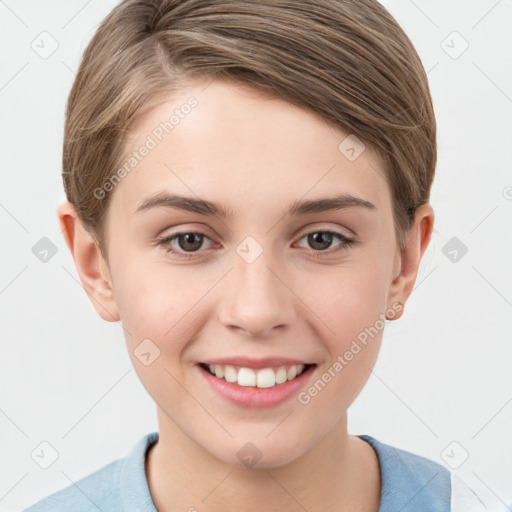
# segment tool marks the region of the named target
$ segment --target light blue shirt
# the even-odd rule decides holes
[[[116,460],[67,487],[50,495],[22,512],[157,512],[151,497],[145,472],[145,457],[148,450],[158,439],[158,432],[153,432],[140,439],[132,450],[126,457]],[[381,502],[378,512],[456,512],[453,504],[451,472],[443,466],[429,459],[385,444],[368,435],[359,435],[358,437],[369,443],[375,450],[379,461],[381,474]]]

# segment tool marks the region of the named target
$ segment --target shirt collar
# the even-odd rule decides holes
[[[379,463],[381,478],[381,502],[378,512],[413,512],[419,510],[428,510],[432,512],[449,512],[451,488],[450,472],[438,463],[420,456],[383,443],[368,435],[358,435],[358,437],[371,445],[376,452]],[[150,493],[145,470],[145,459],[147,451],[159,438],[158,432],[153,432],[141,438],[124,461],[120,474],[120,488],[121,498],[124,508],[127,512],[157,512]]]
[[[356,436],[367,442],[373,447],[378,457],[381,475],[381,501],[378,512],[413,512],[426,509],[430,512],[448,512],[450,508],[451,484],[451,474],[444,466],[424,457],[394,447],[383,443],[368,435]]]
[[[125,459],[120,474],[120,491],[123,508],[126,512],[157,512],[150,493],[145,470],[145,460],[146,454],[150,447],[157,441],[159,436],[158,432],[153,432],[141,438]]]

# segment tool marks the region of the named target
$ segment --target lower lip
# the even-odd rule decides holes
[[[199,365],[196,365],[203,377],[213,390],[232,403],[239,406],[249,408],[268,408],[276,406],[284,402],[297,393],[305,385],[306,381],[315,369],[315,365],[310,366],[294,379],[270,388],[261,388],[241,386],[237,384],[228,382],[224,379],[217,378]]]

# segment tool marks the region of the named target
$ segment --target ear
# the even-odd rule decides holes
[[[398,274],[392,281],[388,297],[388,309],[390,308],[396,312],[392,319],[398,319],[403,313],[405,304],[413,290],[421,260],[430,241],[434,222],[434,212],[430,204],[424,204],[418,208],[416,212],[414,225],[406,232],[406,245],[404,250],[397,255],[398,270]],[[392,304],[400,303],[402,307],[398,310]]]
[[[120,317],[114,297],[108,266],[104,259],[96,242],[91,235],[84,227],[77,215],[75,208],[70,202],[66,201],[59,206],[57,211],[60,225],[65,241],[71,253],[82,284],[97,313],[106,321],[119,321]]]

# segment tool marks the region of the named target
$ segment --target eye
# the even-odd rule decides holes
[[[208,236],[201,232],[183,231],[169,235],[157,240],[157,244],[162,247],[169,253],[181,258],[189,260],[194,257],[194,253],[202,252],[201,249],[205,240],[210,240]],[[350,238],[341,233],[327,230],[317,230],[306,234],[299,241],[306,239],[307,243],[312,247],[311,253],[316,256],[323,256],[322,252],[331,255],[347,249],[351,246],[357,244],[356,240]],[[329,250],[335,240],[339,240],[339,244],[332,250]]]
[[[319,253],[326,252],[329,254],[337,253],[347,249],[357,242],[353,239],[348,237],[341,233],[333,231],[323,230],[317,230],[309,233],[302,237],[300,240],[306,239],[307,243],[312,247],[315,257]],[[328,250],[332,244],[337,239],[340,243],[332,250]]]
[[[204,233],[188,231],[186,232],[180,232],[167,236],[158,240],[158,245],[163,246],[168,253],[171,253],[179,257],[186,259],[190,259],[194,253],[199,251],[201,248],[205,239],[209,239]],[[174,247],[172,242],[177,242],[178,248]]]

